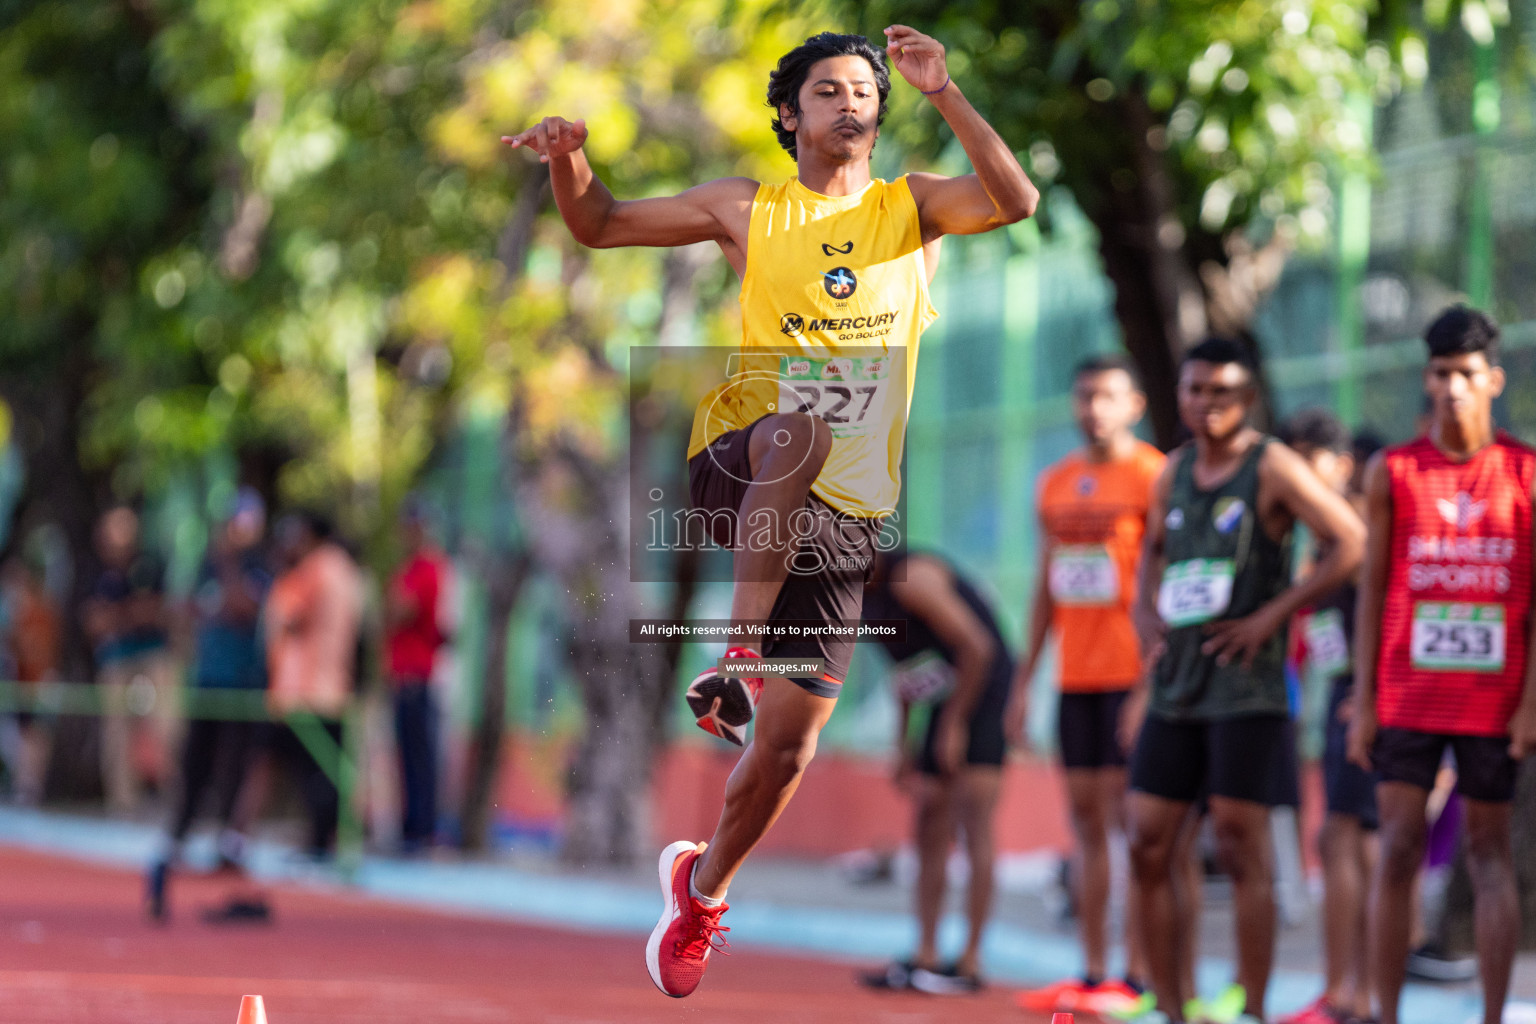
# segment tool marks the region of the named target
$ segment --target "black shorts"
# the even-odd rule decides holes
[[[1447,747],[1453,751],[1457,776],[1455,791],[1471,800],[1500,803],[1511,802],[1514,796],[1518,764],[1508,753],[1509,738],[1426,733],[1402,728],[1382,727],[1378,732],[1372,752],[1372,759],[1380,782],[1403,782],[1427,790],[1432,790]]]
[[[1003,726],[1006,706],[1010,691],[1013,668],[1011,659],[1005,658],[995,665],[970,719],[966,764],[970,766],[1000,766],[1004,760],[1007,746]],[[918,771],[930,775],[941,775],[935,752],[938,722],[945,703],[932,705],[916,763]]]
[[[1294,724],[1287,715],[1255,715],[1205,721],[1171,721],[1149,713],[1143,725],[1131,759],[1130,786],[1133,790],[1175,801],[1193,803],[1209,795],[1275,806],[1294,806],[1300,802]]]
[[[1119,723],[1122,709],[1130,689],[1061,694],[1058,709],[1058,732],[1060,756],[1065,769],[1080,769],[1123,768],[1127,765],[1127,758],[1119,740]]]
[[[1325,738],[1323,765],[1327,812],[1357,818],[1363,828],[1371,830],[1378,828],[1379,820],[1375,795],[1376,776],[1347,760],[1347,744],[1348,724],[1339,718],[1339,709],[1346,702],[1352,700],[1352,684],[1346,679],[1335,683],[1331,693],[1324,730]]]
[[[814,695],[836,698],[848,671],[862,610],[863,586],[871,566],[882,520],[841,513],[813,494],[807,496],[804,509],[808,514],[790,528],[803,538],[767,622],[795,621],[844,627],[842,635],[766,641],[761,652],[765,658],[823,659],[825,668],[821,677],[792,678],[793,682]],[[721,435],[689,461],[689,489],[692,508],[707,512],[711,539],[722,547],[735,548],[737,525],[736,518],[752,476],[749,449],[750,438],[761,419],[747,427]]]

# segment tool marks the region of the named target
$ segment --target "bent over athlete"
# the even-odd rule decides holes
[[[743,678],[706,672],[690,688],[690,704],[706,730],[741,743],[745,724],[756,714],[756,733],[729,780],[716,833],[709,843],[676,842],[661,853],[664,912],[647,945],[647,969],[665,994],[687,996],[701,981],[732,877],[790,800],[832,710],[852,649],[852,633],[798,646],[766,639],[762,624],[798,618],[857,627],[864,578],[883,514],[895,505],[905,418],[920,334],[936,315],[927,297],[942,235],[980,233],[1031,216],[1039,196],[1007,146],[964,97],[948,74],[943,46],[924,34],[900,25],[888,28],[885,54],[860,36],[822,33],[786,54],[770,77],[769,100],[779,141],[797,162],[797,176],[777,186],[740,178],[716,179],[671,197],[618,202],[595,176],[584,154],[586,123],[553,116],[505,142],[535,150],[549,166],[557,206],[576,240],[588,246],[674,246],[714,240],[742,279],[742,364],[770,366],[775,380],[732,379],[700,402],[689,450],[692,503],[738,523],[774,525],[741,537],[733,527],[715,536],[735,548],[731,657],[816,655],[825,665],[818,675]],[[924,93],[944,117],[976,170],[968,176],[909,174],[889,183],[871,177],[870,155],[884,116],[890,83],[887,55],[906,82]],[[829,408],[789,412],[776,409],[780,382],[809,374],[859,382],[880,405],[857,423]],[[849,356],[844,334],[879,334],[855,343],[892,358]],[[893,363],[904,360],[906,392],[886,396]],[[785,530],[792,517],[817,524],[811,536]],[[793,351],[787,374],[779,353]]]

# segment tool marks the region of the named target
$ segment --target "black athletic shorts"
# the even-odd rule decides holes
[[[794,683],[817,696],[837,698],[848,670],[862,609],[863,586],[871,566],[881,520],[841,513],[811,493],[805,501],[806,518],[792,527],[803,539],[767,621],[771,623],[791,620],[839,626],[849,631],[835,636],[821,635],[803,639],[767,640],[761,652],[765,658],[821,658],[826,666],[820,678],[793,678]],[[709,513],[710,538],[722,547],[735,548],[736,518],[752,476],[749,451],[750,436],[761,421],[721,435],[689,461],[689,488],[692,507]]]
[[[1432,790],[1447,746],[1453,751],[1457,776],[1455,791],[1472,800],[1501,803],[1513,801],[1518,764],[1508,753],[1509,737],[1486,737],[1429,733],[1383,726],[1378,732],[1371,756],[1380,782],[1404,782],[1426,790]]]
[[[1000,766],[1004,760],[1007,746],[1003,727],[1006,706],[1010,691],[1013,669],[1012,660],[1004,656],[994,666],[970,719],[966,764],[972,766]],[[918,771],[930,775],[941,775],[935,752],[939,719],[945,703],[941,702],[932,706],[916,764]]]
[[[1172,721],[1148,713],[1131,759],[1130,787],[1134,790],[1180,802],[1193,803],[1210,795],[1276,806],[1294,806],[1300,802],[1294,725],[1287,714],[1254,715],[1207,721]]]
[[[1058,709],[1059,749],[1064,769],[1124,768],[1128,763],[1118,735],[1121,712],[1130,689],[1080,693],[1061,693]]]
[[[1379,819],[1375,795],[1376,776],[1347,760],[1348,724],[1339,718],[1339,708],[1352,698],[1352,681],[1346,677],[1335,682],[1331,693],[1325,725],[1325,740],[1323,763],[1327,812],[1355,817],[1366,830],[1378,829]]]

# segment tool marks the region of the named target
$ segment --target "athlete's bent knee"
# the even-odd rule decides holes
[[[759,434],[768,439],[764,459],[780,457],[794,461],[796,465],[793,475],[813,481],[819,474],[830,454],[832,441],[831,431],[823,419],[803,413],[782,413],[766,417],[754,432],[754,441]]]

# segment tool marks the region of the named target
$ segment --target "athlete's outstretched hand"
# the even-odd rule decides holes
[[[541,162],[548,163],[551,158],[573,153],[584,145],[588,135],[584,119],[571,122],[560,116],[551,116],[545,118],[536,125],[515,136],[502,136],[502,142],[514,148],[528,148],[538,153]]]
[[[932,93],[944,88],[948,78],[944,47],[936,40],[905,25],[893,25],[883,30],[887,40],[887,54],[889,61],[909,84],[923,92]]]

